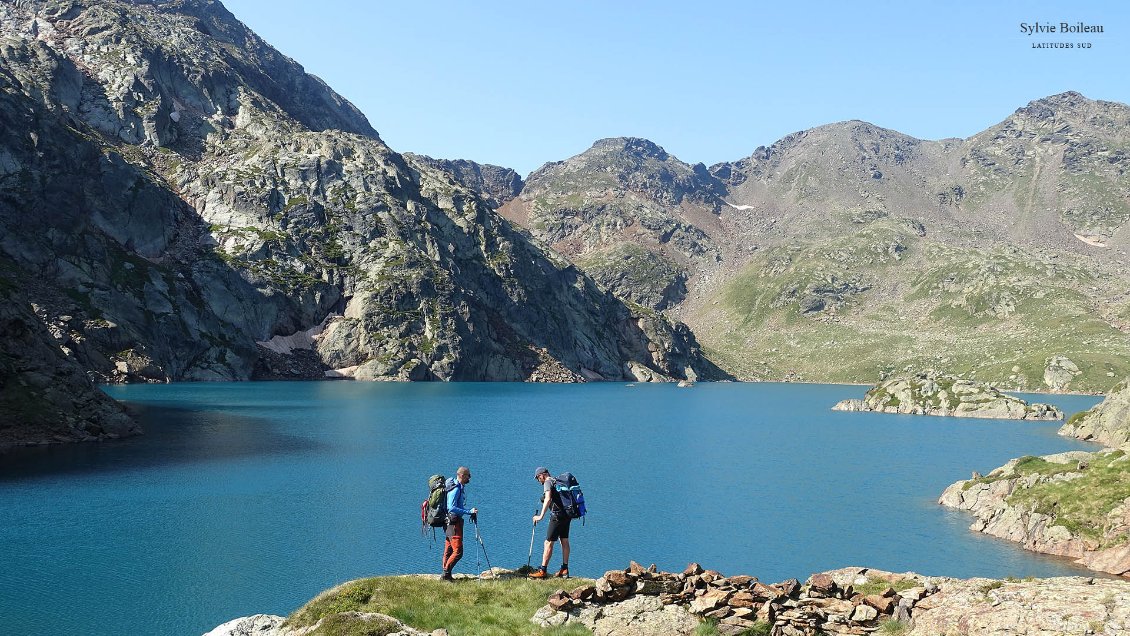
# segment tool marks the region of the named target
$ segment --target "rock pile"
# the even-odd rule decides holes
[[[915,585],[898,593],[890,584],[874,594],[861,594],[852,585],[868,581],[869,570],[855,569],[813,575],[805,585],[794,579],[768,585],[751,576],[727,576],[692,563],[682,573],[660,572],[653,565],[647,569],[632,561],[628,569],[608,571],[593,584],[579,587],[571,591],[559,590],[549,597],[547,605],[534,616],[532,621],[546,627],[579,622],[597,634],[608,633],[658,634],[691,633],[700,619],[714,620],[722,634],[736,634],[755,627],[769,625],[774,636],[794,636],[822,634],[870,634],[885,620],[910,621],[912,611],[917,603],[939,589],[932,581],[916,576],[869,572],[888,582],[907,581]],[[680,608],[691,621],[683,621],[690,629],[669,623],[680,612],[668,612],[663,623],[646,627],[641,613],[634,618],[631,633],[604,622],[624,620],[609,607],[638,597],[653,597],[662,609]]]

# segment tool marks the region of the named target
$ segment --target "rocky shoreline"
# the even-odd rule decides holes
[[[1088,532],[1087,526],[1074,519],[1067,520],[1058,500],[1047,500],[1029,495],[1038,491],[1056,489],[1068,494],[1052,494],[1064,500],[1063,508],[1068,508],[1071,482],[1078,482],[1081,490],[1094,490],[1094,485],[1082,483],[1088,473],[1102,466],[1130,472],[1130,458],[1124,450],[1107,449],[1096,452],[1076,451],[1051,455],[1015,459],[983,476],[957,482],[947,488],[938,501],[941,505],[970,512],[977,517],[971,526],[972,530],[1013,541],[1032,551],[1072,558],[1079,564],[1096,571],[1130,577],[1130,544],[1125,543],[1130,531],[1130,497],[1099,513],[1101,521],[1097,532]]]
[[[610,570],[594,582],[550,593],[547,604],[535,613],[530,622],[543,628],[577,624],[600,636],[675,636],[696,634],[703,622],[713,623],[716,633],[737,635],[751,629],[774,636],[814,636],[818,634],[864,635],[878,632],[918,636],[949,634],[1120,634],[1130,630],[1130,581],[1084,577],[1062,577],[1027,580],[935,577],[854,567],[813,574],[804,584],[794,579],[768,585],[749,575],[727,576],[692,563],[681,573],[657,571],[654,565],[645,568],[633,562],[624,570]],[[444,628],[424,633],[382,613],[341,612],[304,627],[287,627],[282,616],[258,615],[231,620],[204,636],[304,636],[319,632],[325,621],[382,629],[378,633],[405,636],[447,636]],[[511,578],[520,574],[496,568],[481,578]]]
[[[1042,456],[1017,458],[983,476],[976,473],[970,479],[954,483],[945,490],[938,501],[941,505],[970,512],[976,517],[970,529],[1019,543],[1028,550],[1071,558],[1079,564],[1096,571],[1130,578],[1130,383],[1125,380],[1112,390],[1100,404],[1074,416],[1059,430],[1059,434],[1105,444],[1107,448],[1094,452],[1078,451]]]

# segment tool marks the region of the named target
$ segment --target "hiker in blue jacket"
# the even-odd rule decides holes
[[[443,569],[442,580],[453,581],[452,570],[463,555],[463,541],[464,515],[469,515],[472,522],[477,522],[477,508],[466,509],[465,487],[471,478],[471,472],[466,466],[460,466],[457,471],[453,486],[447,494],[447,507],[448,515],[445,530],[445,541],[442,565]]]
[[[543,485],[542,505],[540,513],[532,517],[534,526],[545,517],[546,511],[550,511],[550,520],[544,545],[542,562],[540,568],[529,574],[529,578],[542,579],[547,577],[547,567],[552,556],[554,542],[560,540],[562,552],[562,566],[555,576],[565,578],[569,577],[568,562],[570,554],[569,531],[571,518],[565,514],[561,502],[560,497],[555,488],[556,481],[546,467],[537,467],[534,477]]]

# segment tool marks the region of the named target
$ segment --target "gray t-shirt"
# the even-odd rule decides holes
[[[556,480],[551,476],[547,476],[543,483],[543,492],[550,494],[551,501],[550,510],[555,515],[561,513],[562,507],[560,497],[556,490]]]

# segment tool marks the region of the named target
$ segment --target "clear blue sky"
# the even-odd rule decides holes
[[[394,150],[512,167],[525,175],[542,164],[579,154],[599,138],[630,135],[650,139],[688,163],[738,160],[794,131],[843,120],[860,119],[924,139],[968,137],[996,123],[1031,100],[1073,89],[1091,98],[1130,103],[1130,2],[953,1],[937,2],[679,2],[428,0],[373,1],[369,0],[223,0],[237,18],[355,104]],[[1104,26],[1104,34],[1023,34],[1019,24],[1065,22]],[[1092,42],[1092,49],[1033,49],[1031,42]]]

